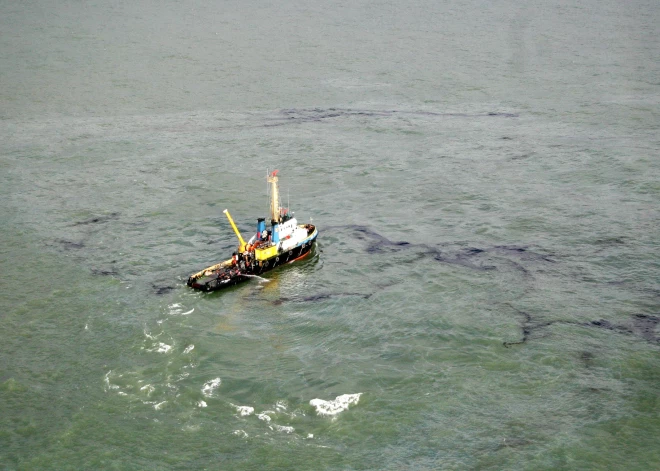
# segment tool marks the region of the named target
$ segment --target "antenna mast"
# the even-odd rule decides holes
[[[271,185],[271,203],[270,207],[271,211],[271,218],[274,223],[279,223],[281,219],[280,214],[279,194],[278,187],[278,178],[277,176],[278,170],[274,170],[271,174],[268,175],[267,180]]]

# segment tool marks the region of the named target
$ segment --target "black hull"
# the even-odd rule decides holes
[[[222,268],[217,270],[208,276],[203,276],[197,279],[189,278],[187,284],[190,287],[194,289],[207,292],[216,291],[250,280],[252,276],[259,276],[282,265],[293,262],[306,256],[311,252],[316,241],[314,240],[303,245],[294,248],[269,259],[262,261],[256,261],[242,269],[238,268]]]

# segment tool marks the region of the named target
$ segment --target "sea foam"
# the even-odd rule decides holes
[[[310,401],[310,405],[314,406],[318,415],[323,416],[335,416],[341,412],[348,409],[352,405],[356,405],[359,401],[360,397],[363,393],[357,393],[355,394],[346,394],[338,396],[333,400],[329,401],[316,398]]]
[[[248,416],[254,413],[254,408],[249,406],[239,406],[229,403],[234,407],[235,407],[240,416]]]
[[[209,381],[203,385],[202,390],[201,390],[204,396],[209,397],[213,394],[214,390],[218,388],[221,383],[221,377],[220,379],[219,377]]]

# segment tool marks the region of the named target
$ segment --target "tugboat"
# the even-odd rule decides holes
[[[267,180],[270,185],[270,230],[266,226],[266,218],[257,218],[257,232],[246,243],[227,209],[223,211],[239,240],[238,250],[232,254],[232,258],[206,268],[190,276],[187,281],[187,285],[194,289],[205,291],[214,291],[231,286],[269,271],[278,266],[300,260],[310,253],[318,235],[316,227],[311,224],[299,224],[289,209],[280,206],[277,170],[267,174]]]

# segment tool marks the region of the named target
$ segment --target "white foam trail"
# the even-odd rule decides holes
[[[165,353],[169,352],[172,348],[173,347],[169,345],[161,342],[159,342],[158,346],[148,350],[146,350],[150,352]]]
[[[148,384],[146,385],[141,387],[140,390],[141,391],[147,390],[146,391],[147,396],[149,396],[155,389],[155,387],[150,384]]]
[[[168,305],[169,313],[171,315],[177,315],[181,314],[183,310],[183,306],[179,303],[174,303],[170,305]]]
[[[106,385],[106,390],[113,389],[119,389],[119,386],[117,385],[110,384],[110,380],[109,377],[112,372],[112,369],[105,374],[104,381]]]
[[[194,346],[195,345],[191,344],[184,349],[183,353],[186,354],[190,353],[194,348]]]
[[[194,308],[186,312],[183,312],[184,307],[179,303],[174,303],[170,305],[168,305],[169,313],[171,315],[187,315],[191,314],[194,310]]]
[[[287,408],[287,402],[284,400],[279,400],[275,405],[275,406],[278,411],[281,410],[286,410]]]
[[[162,408],[162,406],[168,401],[163,401],[163,402],[156,404],[153,406],[155,410],[158,410]]]
[[[201,391],[205,395],[203,396],[209,397],[213,394],[214,390],[218,388],[221,383],[221,378],[218,377],[204,384]]]
[[[265,421],[266,423],[270,423],[271,419],[272,418],[268,415],[264,413],[261,413],[256,416],[259,418],[259,419]]]
[[[164,343],[160,342],[159,345],[159,347],[157,351],[159,353],[165,353],[169,352],[172,348],[173,347]]]
[[[348,409],[349,406],[357,404],[362,393],[357,393],[355,394],[346,394],[338,396],[333,401],[327,401],[317,398],[310,401],[310,405],[314,406],[318,415],[323,416],[335,416],[341,412]]]
[[[145,337],[146,337],[151,340],[156,340],[156,339],[158,336],[155,337],[153,336],[148,332],[147,331],[145,327],[144,332]]]
[[[240,416],[248,416],[254,413],[254,408],[249,406],[239,406],[229,403],[234,407],[235,407]]]
[[[264,278],[257,275],[256,275],[242,274],[247,277],[256,278],[262,282],[269,282],[272,280]]]
[[[273,424],[273,426],[275,429],[275,430],[289,434],[294,432],[295,430],[293,427],[289,426],[282,426],[275,424]]]

